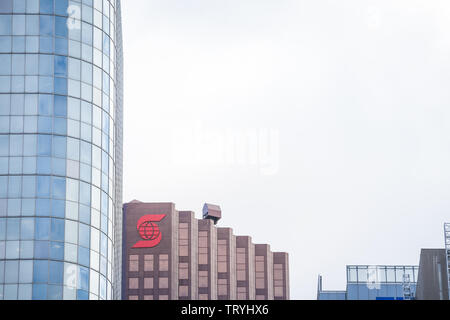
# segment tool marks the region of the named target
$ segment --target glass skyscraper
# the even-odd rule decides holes
[[[120,276],[122,176],[122,67],[122,49],[120,0],[0,0],[0,300],[29,299],[104,299],[120,298]]]

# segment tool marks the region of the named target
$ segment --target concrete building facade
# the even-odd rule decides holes
[[[202,220],[196,219],[194,212],[184,211],[177,211],[173,203],[145,203],[134,201],[124,205],[122,285],[122,299],[128,300],[289,300],[289,258],[287,253],[273,253],[268,244],[254,244],[249,236],[234,236],[232,228],[220,228],[215,226],[221,217],[220,207],[211,205],[205,205]]]
[[[446,262],[446,249],[422,249],[420,257],[420,261],[418,279],[416,294],[416,300],[449,300],[449,293]]]

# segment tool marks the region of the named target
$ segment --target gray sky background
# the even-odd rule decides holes
[[[125,60],[125,130],[124,201],[175,202],[178,209],[195,211],[199,218],[204,201],[222,205],[224,217],[220,225],[233,227],[236,234],[251,235],[255,243],[270,243],[275,251],[290,252],[291,296],[295,299],[315,299],[318,273],[324,275],[324,289],[345,289],[345,266],[349,264],[418,264],[420,249],[424,247],[443,247],[443,223],[450,218],[450,2],[443,0],[399,1],[327,0],[124,0],[123,5]],[[222,133],[272,129],[276,138],[273,143],[262,137],[261,142],[272,150],[274,172],[269,174],[249,160],[242,163],[219,161],[223,155],[215,146]]]

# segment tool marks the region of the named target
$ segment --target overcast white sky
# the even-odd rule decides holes
[[[450,4],[448,0],[391,0],[377,1],[355,0],[123,0],[123,15],[125,56],[125,86],[124,201],[175,202],[179,210],[194,210],[199,218],[204,201],[221,205],[224,215],[221,225],[233,227],[236,234],[251,235],[255,243],[270,243],[274,251],[286,251],[290,253],[291,295],[293,299],[315,299],[318,273],[324,275],[324,289],[345,289],[345,266],[349,264],[418,264],[420,249],[426,247],[443,247],[443,224],[450,216]],[[231,137],[250,142],[241,149],[226,142]]]

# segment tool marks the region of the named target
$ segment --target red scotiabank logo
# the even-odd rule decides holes
[[[160,215],[147,215],[140,218],[137,224],[137,230],[139,234],[143,240],[136,243],[132,248],[152,248],[157,246],[161,241],[162,237],[161,232],[159,226],[154,222],[160,222],[167,216],[164,214]]]

